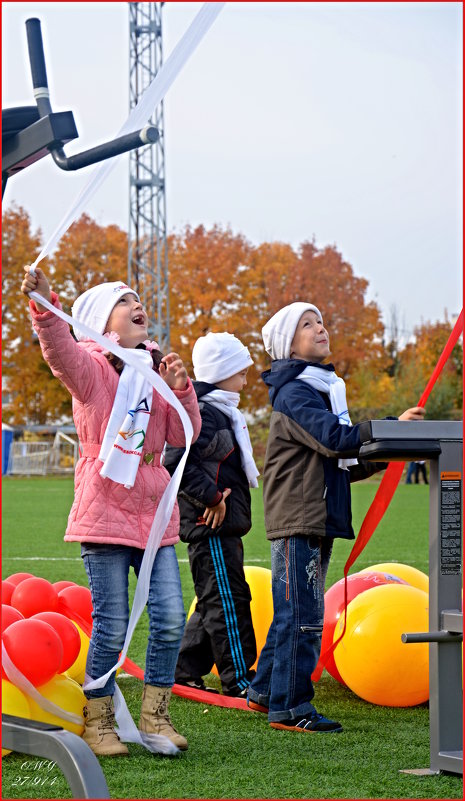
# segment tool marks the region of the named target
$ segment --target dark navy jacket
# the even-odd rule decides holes
[[[337,416],[331,412],[328,395],[317,390],[297,377],[309,363],[302,360],[284,359],[274,361],[270,370],[263,373],[262,378],[268,387],[272,409],[264,469],[264,505],[267,536],[269,540],[296,535],[340,537],[350,539],[354,537],[351,509],[350,482],[365,478],[387,466],[383,463],[360,463],[345,470],[338,467],[338,458],[357,458],[361,443],[358,425],[350,426],[340,424]],[[313,365],[329,371],[334,371],[333,365]]]

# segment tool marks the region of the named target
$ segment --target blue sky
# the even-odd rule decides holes
[[[377,301],[388,325],[393,307],[406,334],[423,320],[444,319],[444,310],[454,316],[462,307],[462,3],[356,3],[228,3],[165,98],[165,118],[168,228],[177,231],[185,224],[221,224],[245,235],[253,244],[277,239],[294,245],[314,237],[318,245],[335,244],[357,273],[369,281],[368,297]],[[53,109],[74,111],[80,138],[66,147],[68,155],[114,136],[128,115],[129,24],[127,3],[5,3],[3,8],[3,107],[33,103],[24,22],[31,15],[41,19]],[[5,195],[5,207],[14,202],[23,205],[45,237],[51,234],[87,179],[85,171],[72,175],[60,171],[48,158],[10,180]],[[87,212],[102,224],[114,223],[128,229],[128,161],[126,156],[91,201]],[[164,52],[167,57],[200,8],[202,3],[167,2],[163,10]]]

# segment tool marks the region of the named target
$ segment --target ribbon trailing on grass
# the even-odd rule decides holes
[[[134,630],[147,602],[152,566],[162,538],[171,517],[185,464],[189,452],[193,434],[192,423],[184,408],[168,385],[149,367],[140,363],[130,349],[123,348],[81,322],[76,320],[51,304],[37,292],[31,292],[29,297],[44,307],[109,351],[140,372],[157,392],[178,412],[184,429],[185,439],[185,451],[165,490],[154,517],[140,570],[124,644],[119,660],[104,676],[91,680],[86,676],[84,691],[104,686],[109,677],[124,663]],[[142,740],[129,712],[121,692],[116,684],[114,700],[120,738],[127,742],[136,742],[157,752],[166,753],[176,753],[178,749],[165,737],[158,735],[150,735],[150,744]]]
[[[31,292],[30,297],[74,327],[78,327],[92,339],[143,374],[156,391],[179,413],[184,429],[186,440],[185,452],[167,487],[156,512],[142,562],[122,653],[118,662],[105,676],[93,681],[85,681],[84,690],[103,686],[113,672],[124,663],[129,645],[137,622],[147,602],[149,581],[153,562],[163,535],[170,519],[193,434],[192,425],[186,412],[172,391],[155,372],[132,358],[130,350],[122,348],[75,320],[56,308],[36,292]],[[118,135],[126,134],[143,127],[161,101],[183,67],[213,23],[226,3],[206,3],[202,7],[187,30],[136,105]],[[113,157],[96,168],[74,203],[31,266],[31,272],[52,251],[61,237],[85,208],[91,198],[115,166],[117,157]],[[116,684],[114,696],[115,712],[121,739],[142,744],[151,751],[173,754],[179,750],[167,738],[159,735],[149,735],[150,739],[142,738],[133,721],[120,690]],[[46,700],[34,689],[35,699],[43,708],[47,708]],[[67,720],[65,711],[61,709],[61,716]],[[20,682],[22,674],[16,669]]]
[[[363,521],[358,535],[344,567],[344,607],[343,611],[344,621],[342,632],[336,641],[332,643],[320,657],[319,664],[312,676],[316,681],[320,678],[326,661],[344,636],[346,629],[346,613],[348,604],[347,585],[348,571],[366,546],[371,537],[384,515],[390,503],[400,481],[406,462],[390,462],[372,502]],[[458,318],[428,382],[418,402],[418,406],[424,407],[428,398],[463,330],[463,308]]]

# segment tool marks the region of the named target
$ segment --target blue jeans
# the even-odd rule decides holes
[[[319,659],[324,613],[324,587],[333,541],[327,538],[292,536],[271,541],[272,589],[274,616],[258,662],[256,675],[249,687],[248,696],[251,700],[269,709],[268,720],[274,722],[305,717],[316,711],[312,703],[314,692],[311,675]]]
[[[93,679],[101,677],[116,664],[124,643],[129,617],[128,582],[129,570],[131,566],[138,577],[144,550],[126,546],[82,543],[81,552],[89,582],[93,605],[93,626],[86,666],[86,674]],[[174,682],[174,674],[185,621],[185,616],[178,563],[174,546],[162,546],[157,552],[152,569],[147,606],[149,618],[149,635],[146,655],[145,682],[162,687],[171,687]],[[85,693],[90,699],[114,694],[115,677],[114,672],[104,686]]]

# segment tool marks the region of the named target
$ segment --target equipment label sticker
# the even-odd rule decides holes
[[[462,528],[461,511],[461,472],[441,472],[440,523],[441,528],[440,533],[441,552],[440,563],[440,571],[442,575],[461,574],[461,532]]]

